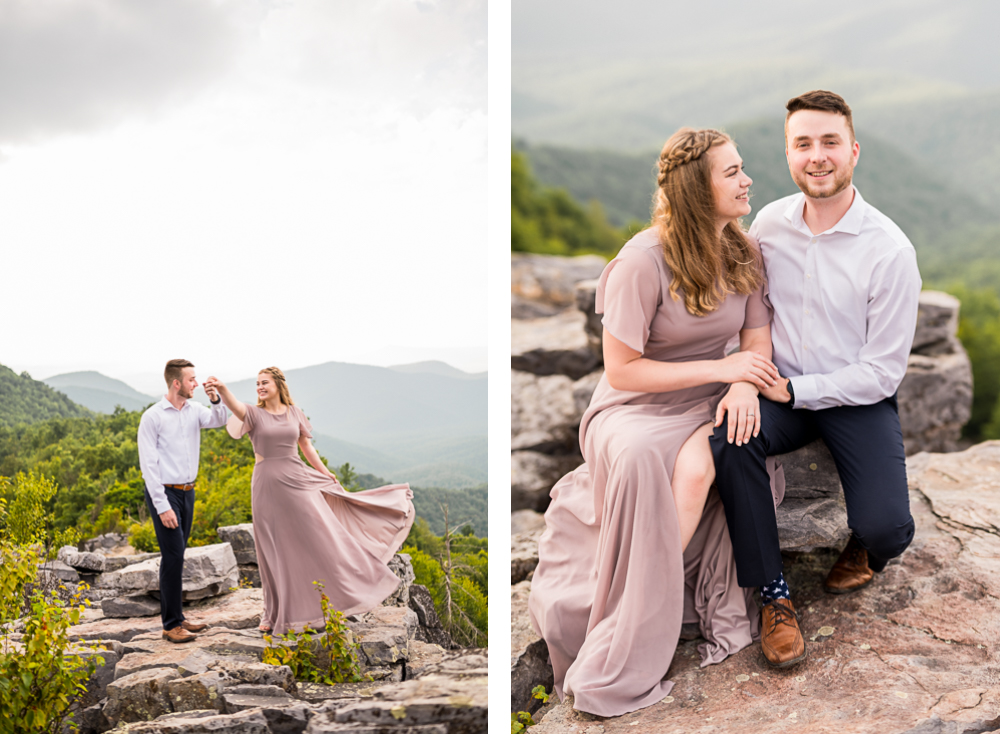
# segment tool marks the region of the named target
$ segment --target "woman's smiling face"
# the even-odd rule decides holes
[[[717,217],[720,223],[724,224],[737,219],[750,213],[749,190],[752,180],[743,170],[743,161],[733,144],[728,142],[712,148],[708,153],[711,169],[711,177]]]

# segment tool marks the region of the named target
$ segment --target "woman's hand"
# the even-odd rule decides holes
[[[756,437],[759,433],[760,427],[760,417],[758,393],[754,385],[747,382],[739,382],[732,385],[720,402],[717,410],[715,426],[720,426],[727,412],[729,413],[727,438],[729,443],[736,442],[737,446],[747,443],[752,436]]]
[[[774,386],[779,378],[779,372],[771,360],[754,351],[741,351],[730,355],[718,361],[719,381],[728,383],[749,382],[763,390]]]

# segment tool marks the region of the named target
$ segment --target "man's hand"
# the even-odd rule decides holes
[[[169,510],[163,513],[160,513],[159,517],[163,526],[169,529],[174,529],[178,527],[178,523],[177,518],[173,510]]]
[[[780,403],[788,403],[792,399],[787,389],[789,378],[782,378],[778,380],[777,385],[760,390],[760,395],[773,402]]]
[[[210,376],[202,385],[211,402],[216,405],[221,398],[218,391],[218,387],[224,384],[214,376]]]

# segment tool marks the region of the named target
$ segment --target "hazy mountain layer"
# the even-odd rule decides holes
[[[905,150],[859,128],[857,135],[862,144],[861,155],[853,180],[866,200],[889,216],[917,243],[931,243],[943,235],[969,225],[983,225],[995,221],[995,215],[965,192],[949,184],[943,176]],[[579,201],[599,200],[604,207],[611,221],[620,226],[631,220],[647,221],[655,185],[655,168],[659,150],[653,149],[644,154],[631,154],[520,143],[517,147],[526,152],[535,176],[544,185],[565,188]],[[781,120],[765,120],[732,124],[727,130],[737,143],[749,174],[754,182],[751,189],[753,210],[747,222],[768,202],[799,191],[790,177],[784,153],[783,127]]]

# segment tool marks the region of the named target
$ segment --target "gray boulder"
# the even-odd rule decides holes
[[[445,649],[454,648],[455,644],[448,632],[443,629],[429,592],[423,585],[413,584],[409,592],[409,607],[417,616],[417,626],[414,632],[413,639],[423,642],[438,645]]]
[[[387,565],[400,580],[400,584],[394,592],[382,602],[382,606],[397,606],[406,607],[409,603],[409,590],[415,579],[415,574],[413,570],[410,555],[396,553]]]
[[[145,721],[172,711],[172,707],[169,699],[168,684],[179,676],[173,668],[160,667],[140,671],[111,682],[107,687],[108,701],[103,710],[105,717],[114,727],[121,723]]]
[[[541,705],[541,701],[532,697],[531,692],[536,685],[544,685],[547,691],[552,691],[554,677],[546,644],[537,634],[531,624],[528,612],[528,600],[530,592],[530,581],[525,580],[511,587],[511,712],[522,711],[535,712]]]
[[[512,514],[511,555],[511,585],[517,584],[527,578],[534,570],[538,563],[538,541],[545,528],[544,517],[539,513],[529,510],[522,510]]]
[[[949,452],[958,450],[962,427],[970,419],[973,390],[973,378],[971,364],[966,352],[959,346],[956,352],[931,356],[913,353],[909,356],[906,374],[898,392],[899,414],[907,456],[923,451]]]
[[[212,545],[188,548],[185,553],[183,581],[183,600],[188,601],[226,593],[239,584],[239,574],[236,559],[231,547],[227,542]],[[116,571],[102,574],[97,582],[97,588],[118,590],[124,592],[158,592],[160,560],[158,556]]]
[[[960,303],[958,299],[944,292],[927,290],[921,292],[919,297],[918,316],[911,353],[933,356],[940,354],[954,354],[957,342],[956,337],[958,326]]]
[[[784,499],[776,511],[780,545],[785,551],[809,551],[819,548],[840,548],[849,535],[844,498],[835,463],[826,446],[820,439],[798,450],[776,457],[784,469],[786,486]]]
[[[581,413],[577,409],[573,394],[574,381],[564,375],[539,376],[523,371],[511,370],[511,449],[515,451],[532,449],[548,453],[555,449],[568,449],[576,444]]]
[[[101,600],[101,608],[106,618],[123,618],[159,615],[161,611],[161,606],[159,601],[145,593],[140,593]]]
[[[605,259],[597,255],[570,257],[522,253],[511,253],[511,293],[522,299],[564,307],[575,304],[575,285],[582,281],[598,278],[606,265]]]
[[[601,364],[601,356],[593,347],[585,329],[586,317],[577,309],[568,309],[551,317],[526,320],[515,320],[511,322],[511,368],[539,375],[565,374],[575,380],[591,372]]]
[[[582,457],[577,453],[559,454],[548,454],[537,451],[514,451],[511,455],[511,510],[530,510],[545,511],[550,501],[549,492],[554,484],[563,476],[583,463]]]
[[[257,558],[254,531],[252,522],[238,525],[219,527],[217,533],[220,540],[231,545],[238,564],[257,564]]]
[[[81,580],[80,575],[76,570],[63,562],[58,560],[54,560],[39,564],[38,568],[39,576],[45,581],[49,583],[60,584],[76,584]]]
[[[168,695],[174,711],[179,712],[213,709],[217,711],[224,711],[222,692],[229,680],[223,672],[212,670],[197,675],[176,678],[167,683]]]

